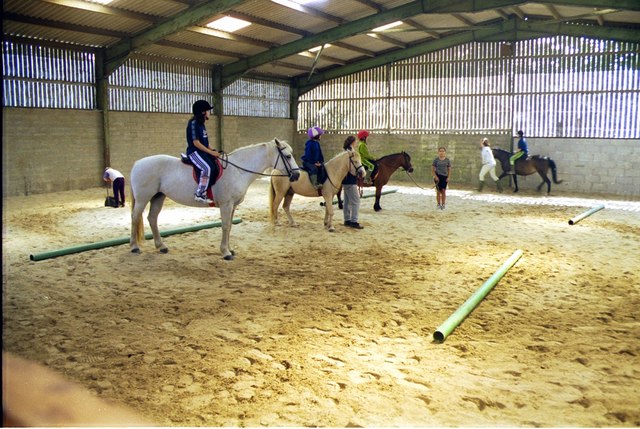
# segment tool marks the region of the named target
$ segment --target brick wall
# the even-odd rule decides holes
[[[102,113],[97,111],[75,111],[51,109],[27,109],[3,108],[3,196],[21,195],[97,187],[104,185],[101,179],[104,166],[102,142]],[[565,181],[561,185],[552,184],[552,193],[612,194],[634,198],[640,197],[640,140],[572,139],[528,139],[531,153],[550,156],[557,164],[559,177]],[[190,115],[122,112],[110,112],[109,118],[111,165],[128,176],[134,162],[142,157],[162,153],[178,156],[186,149],[185,128]],[[453,161],[452,186],[476,187],[481,164],[479,144],[484,135],[377,135],[373,133],[369,139],[370,152],[379,157],[404,150],[410,154],[414,168],[413,178],[423,186],[431,186],[430,166],[440,145],[446,147],[448,157]],[[222,150],[229,152],[240,147],[277,138],[290,142],[298,161],[303,153],[307,134],[295,132],[295,122],[291,120],[241,117],[224,117]],[[327,134],[321,139],[325,157],[329,159],[340,151],[347,134]],[[541,181],[538,174],[519,178],[519,186],[526,191],[535,189]],[[510,135],[489,136],[491,146],[509,149],[512,139]],[[215,131],[218,121],[213,117],[208,125],[212,146],[220,148]],[[413,183],[406,174],[399,169],[391,179]]]

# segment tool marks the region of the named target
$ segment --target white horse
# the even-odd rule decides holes
[[[360,156],[357,151],[345,150],[324,164],[327,177],[321,190],[321,194],[325,201],[325,213],[324,224],[327,230],[331,232],[336,231],[332,224],[333,214],[333,198],[341,187],[342,183],[348,172],[354,175],[365,176],[365,170],[362,165]],[[279,225],[278,212],[280,202],[284,199],[283,208],[288,218],[289,226],[297,226],[290,213],[290,205],[294,194],[310,197],[318,197],[318,191],[311,183],[307,172],[302,169],[299,181],[291,183],[282,177],[272,175],[270,194],[270,219],[275,225]]]
[[[178,158],[166,155],[155,155],[138,160],[133,166],[130,177],[130,183],[132,195],[131,230],[130,246],[133,253],[140,253],[139,242],[144,241],[144,224],[142,216],[147,204],[151,203],[147,219],[152,230],[155,247],[163,254],[169,250],[162,241],[158,227],[157,220],[166,196],[180,204],[197,207],[209,207],[209,205],[194,201],[194,192],[198,184],[193,179],[193,167],[184,163]],[[296,181],[299,177],[299,169],[292,155],[292,148],[286,143],[275,139],[269,142],[252,145],[237,149],[221,159],[224,170],[222,177],[213,185],[215,207],[219,207],[222,226],[222,236],[220,250],[225,260],[233,260],[235,252],[229,248],[229,239],[233,216],[236,208],[243,200],[250,184],[268,168],[276,169],[286,172],[285,180]]]

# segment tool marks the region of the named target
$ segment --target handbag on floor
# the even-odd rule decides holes
[[[109,195],[109,189],[107,186],[106,190],[107,194],[104,205],[107,207],[112,207],[117,208],[117,206],[118,206],[116,202],[115,197]]]

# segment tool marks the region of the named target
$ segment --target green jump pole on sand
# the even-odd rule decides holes
[[[475,308],[493,288],[496,284],[515,263],[519,260],[524,251],[517,249],[508,260],[504,262],[500,268],[469,298],[443,323],[437,328],[433,335],[435,341],[442,342]]]
[[[395,190],[382,191],[381,194],[382,195],[393,193],[397,192],[397,190],[393,189]],[[361,198],[367,198],[374,197],[375,195],[375,193],[371,193],[373,194],[367,194],[362,196]],[[336,205],[338,202],[337,198],[336,200],[335,198],[332,203],[332,205]],[[325,202],[321,202],[322,207],[324,203]]]
[[[70,247],[57,250],[39,253],[30,255],[30,260],[36,261],[77,253],[125,244],[130,242],[130,237],[123,237],[114,239]],[[204,229],[217,227],[221,227],[222,223],[221,221],[212,222],[162,231],[159,233],[163,237],[172,235],[198,231]],[[144,238],[148,240],[153,238],[152,233],[147,233]],[[236,218],[232,220],[232,224],[240,223],[242,219]]]
[[[605,206],[603,205],[598,205],[573,218],[568,221],[569,225],[573,225],[577,223],[581,220],[591,215],[596,212],[605,208]]]

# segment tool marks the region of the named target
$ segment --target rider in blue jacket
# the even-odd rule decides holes
[[[519,130],[517,134],[519,138],[517,145],[517,151],[511,156],[509,161],[511,168],[508,174],[515,174],[515,163],[518,159],[523,158],[521,159],[526,159],[528,155],[528,145],[526,140],[523,136],[523,131]]]
[[[324,162],[324,158],[320,144],[320,139],[324,132],[320,127],[315,126],[307,130],[309,138],[305,145],[305,151],[302,157],[303,167],[309,174],[309,177],[312,185],[317,189],[321,189],[323,181],[322,178],[322,169]]]

